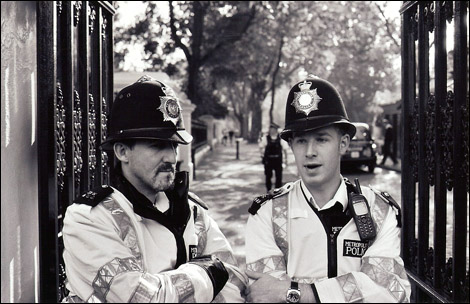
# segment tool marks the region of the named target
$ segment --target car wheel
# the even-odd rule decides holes
[[[376,164],[374,163],[372,163],[368,165],[368,169],[369,173],[373,173],[376,166]]]

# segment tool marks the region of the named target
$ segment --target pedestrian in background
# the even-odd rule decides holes
[[[228,138],[227,129],[223,129],[222,134],[223,135],[222,139],[222,143],[225,147],[227,144]]]
[[[232,146],[233,142],[234,132],[235,131],[231,130],[227,133],[229,134],[230,143]]]
[[[396,158],[394,151],[393,153],[394,132],[393,127],[387,119],[384,119],[384,126],[385,130],[384,139],[384,144],[382,149],[383,157],[383,158],[380,164],[383,165],[385,164],[387,158],[390,157],[393,162],[395,166],[398,162]]]
[[[117,162],[112,178],[112,186],[104,185],[82,195],[67,208],[63,230],[64,250],[63,254],[67,276],[68,302],[192,302],[245,302],[241,296],[248,280],[238,267],[230,245],[214,220],[209,216],[206,205],[194,194],[189,191],[188,172],[175,172],[178,144],[188,145],[193,137],[185,131],[180,103],[171,88],[145,75],[135,83],[121,90],[114,101],[109,120],[109,135],[102,148],[113,152]]]
[[[247,302],[287,303],[392,302],[409,302],[411,289],[400,253],[400,237],[401,217],[400,208],[388,193],[375,191],[368,187],[355,186],[341,176],[340,169],[341,156],[347,151],[351,138],[355,136],[356,128],[349,120],[341,97],[331,83],[311,75],[307,79],[294,85],[289,92],[286,105],[286,126],[280,135],[282,139],[289,142],[301,179],[287,184],[273,193],[257,197],[250,208],[246,231],[246,253],[247,275],[254,281],[247,290]]]
[[[262,159],[262,162],[264,166],[265,180],[266,187],[268,192],[272,189],[272,184],[273,170],[275,175],[275,188],[278,188],[282,186],[282,180],[283,166],[287,167],[288,148],[289,148],[286,142],[281,140],[278,131],[279,127],[276,123],[271,123],[268,134],[262,137],[259,143],[259,147]]]

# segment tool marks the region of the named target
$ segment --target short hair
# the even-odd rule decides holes
[[[136,144],[138,139],[132,138],[127,138],[125,139],[121,139],[123,140],[116,141],[116,143],[119,142],[127,146],[132,150]]]

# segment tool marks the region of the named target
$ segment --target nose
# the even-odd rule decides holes
[[[316,157],[317,155],[316,145],[314,141],[310,140],[307,145],[306,157],[309,158]]]
[[[168,162],[174,164],[176,163],[177,159],[177,146],[170,142],[166,145],[163,151],[164,154],[163,159],[164,162]]]

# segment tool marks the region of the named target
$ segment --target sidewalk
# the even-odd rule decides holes
[[[233,248],[235,256],[241,267],[245,268],[245,226],[249,215],[248,210],[255,197],[266,193],[264,169],[257,144],[249,144],[245,142],[240,142],[239,151],[239,160],[236,159],[236,145],[234,141],[233,145],[224,146],[220,144],[207,154],[205,158],[196,166],[196,179],[190,184],[190,189],[209,205],[209,213],[219,226]],[[283,183],[296,180],[294,159],[292,154],[288,156],[288,168],[283,170]]]
[[[399,158],[397,158],[397,164],[394,165],[392,160],[389,157],[386,161],[384,165],[379,164],[382,160],[383,156],[381,155],[377,155],[377,167],[385,169],[394,171],[402,173],[401,172],[401,159]]]

